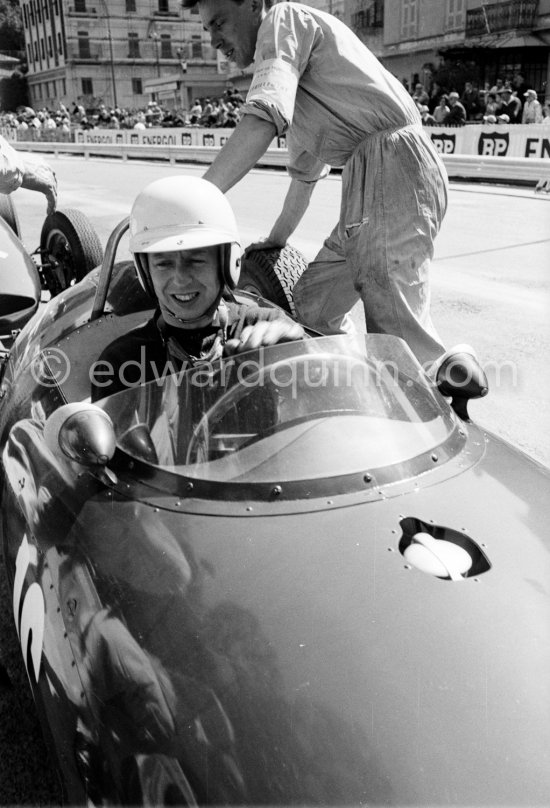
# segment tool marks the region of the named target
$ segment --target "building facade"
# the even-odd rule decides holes
[[[208,34],[203,30],[197,8],[184,10],[178,0],[58,0],[56,0],[21,0],[28,65],[29,102],[36,107],[81,103],[89,110],[104,102],[108,107],[143,108],[149,100],[157,100],[167,106],[189,109],[195,97],[221,95],[229,83],[245,91],[250,81],[250,70],[240,71],[227,64],[211,47]],[[549,96],[548,83],[550,72],[550,0],[506,0],[502,2],[482,2],[478,0],[310,0],[310,5],[338,16],[351,27],[392,73],[412,87],[418,80],[429,89],[436,76],[449,89],[461,89],[465,79],[493,85],[497,78],[512,79],[521,75],[524,86],[536,89],[542,97]]]
[[[436,74],[448,89],[461,90],[465,80],[475,81],[482,87],[487,81],[492,87],[498,79],[514,81],[521,77],[524,86],[536,89],[541,98],[550,96],[548,81],[550,74],[550,0],[507,0],[500,2],[473,0],[351,0],[351,26],[382,61],[388,69],[411,86],[420,80],[428,89]]]
[[[67,105],[78,102],[88,109],[97,108],[101,102],[110,108],[142,109],[150,100],[157,100],[169,107],[188,108],[195,96],[220,95],[226,86],[226,68],[210,45],[209,37],[203,30],[197,8],[183,11],[178,0],[107,0],[73,0],[22,0],[21,6],[24,25],[28,68],[27,74],[30,102],[35,107],[54,107],[61,102]]]

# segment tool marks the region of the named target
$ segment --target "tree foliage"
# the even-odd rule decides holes
[[[24,30],[21,9],[17,0],[0,0],[0,36],[1,48],[3,52],[16,51],[24,51],[25,47]]]

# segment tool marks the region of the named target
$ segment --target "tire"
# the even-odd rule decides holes
[[[59,210],[47,216],[42,227],[40,243],[43,283],[53,297],[82,279],[93,269],[103,262],[103,250],[98,235],[87,217],[78,210],[69,209]]]
[[[258,295],[274,303],[294,316],[295,310],[293,299],[293,289],[296,283],[307,267],[307,263],[301,252],[288,245],[281,249],[261,250],[253,250],[247,256],[243,258],[238,288]]]
[[[10,227],[18,238],[21,238],[21,229],[19,219],[13,202],[10,196],[5,194],[0,194],[0,216]]]

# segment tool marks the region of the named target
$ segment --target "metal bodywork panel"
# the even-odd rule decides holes
[[[233,456],[218,439],[211,461],[199,460],[210,479],[195,475],[189,463],[141,462],[119,443],[107,474],[74,461],[47,442],[44,424],[65,402],[85,395],[85,312],[97,282],[90,276],[28,325],[16,346],[5,375],[0,416],[3,470],[2,514],[4,552],[23,655],[43,720],[51,732],[70,802],[148,804],[501,805],[544,805],[550,792],[550,725],[549,472],[492,435],[459,421],[432,391],[417,400],[441,408],[441,423],[429,433],[430,418],[421,422],[425,443],[411,458],[397,454],[394,464],[347,468],[352,452],[337,459],[338,444],[314,461],[319,477],[304,463],[303,479],[273,479],[257,480],[249,457],[250,475],[223,479]],[[71,387],[40,382],[32,367],[51,346],[63,346],[81,374]],[[120,304],[92,323],[102,345],[146,308]],[[267,431],[280,456],[286,449],[283,431]],[[339,463],[339,477],[323,476],[323,464]],[[111,402],[115,426],[124,413]]]

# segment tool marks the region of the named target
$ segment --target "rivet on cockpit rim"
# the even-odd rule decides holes
[[[432,453],[431,455],[431,459],[433,462],[437,462],[439,458],[437,454],[436,453]]]
[[[253,507],[251,506],[247,506],[246,509],[247,512],[251,512],[253,511]]]
[[[194,485],[192,482],[188,482],[185,487],[185,490],[189,492],[193,491],[194,487]]]
[[[327,505],[332,505],[333,503],[333,501],[332,500],[328,500],[327,503]]]
[[[178,500],[177,502],[176,500],[175,507],[181,507],[182,504],[180,500]]]
[[[370,483],[372,480],[372,475],[368,473],[365,473],[363,476],[363,481],[366,483]]]
[[[158,508],[154,508],[154,513],[159,513],[160,511],[160,509]]]
[[[282,493],[282,487],[279,485],[277,485],[272,488],[271,492],[272,496],[279,497]]]

